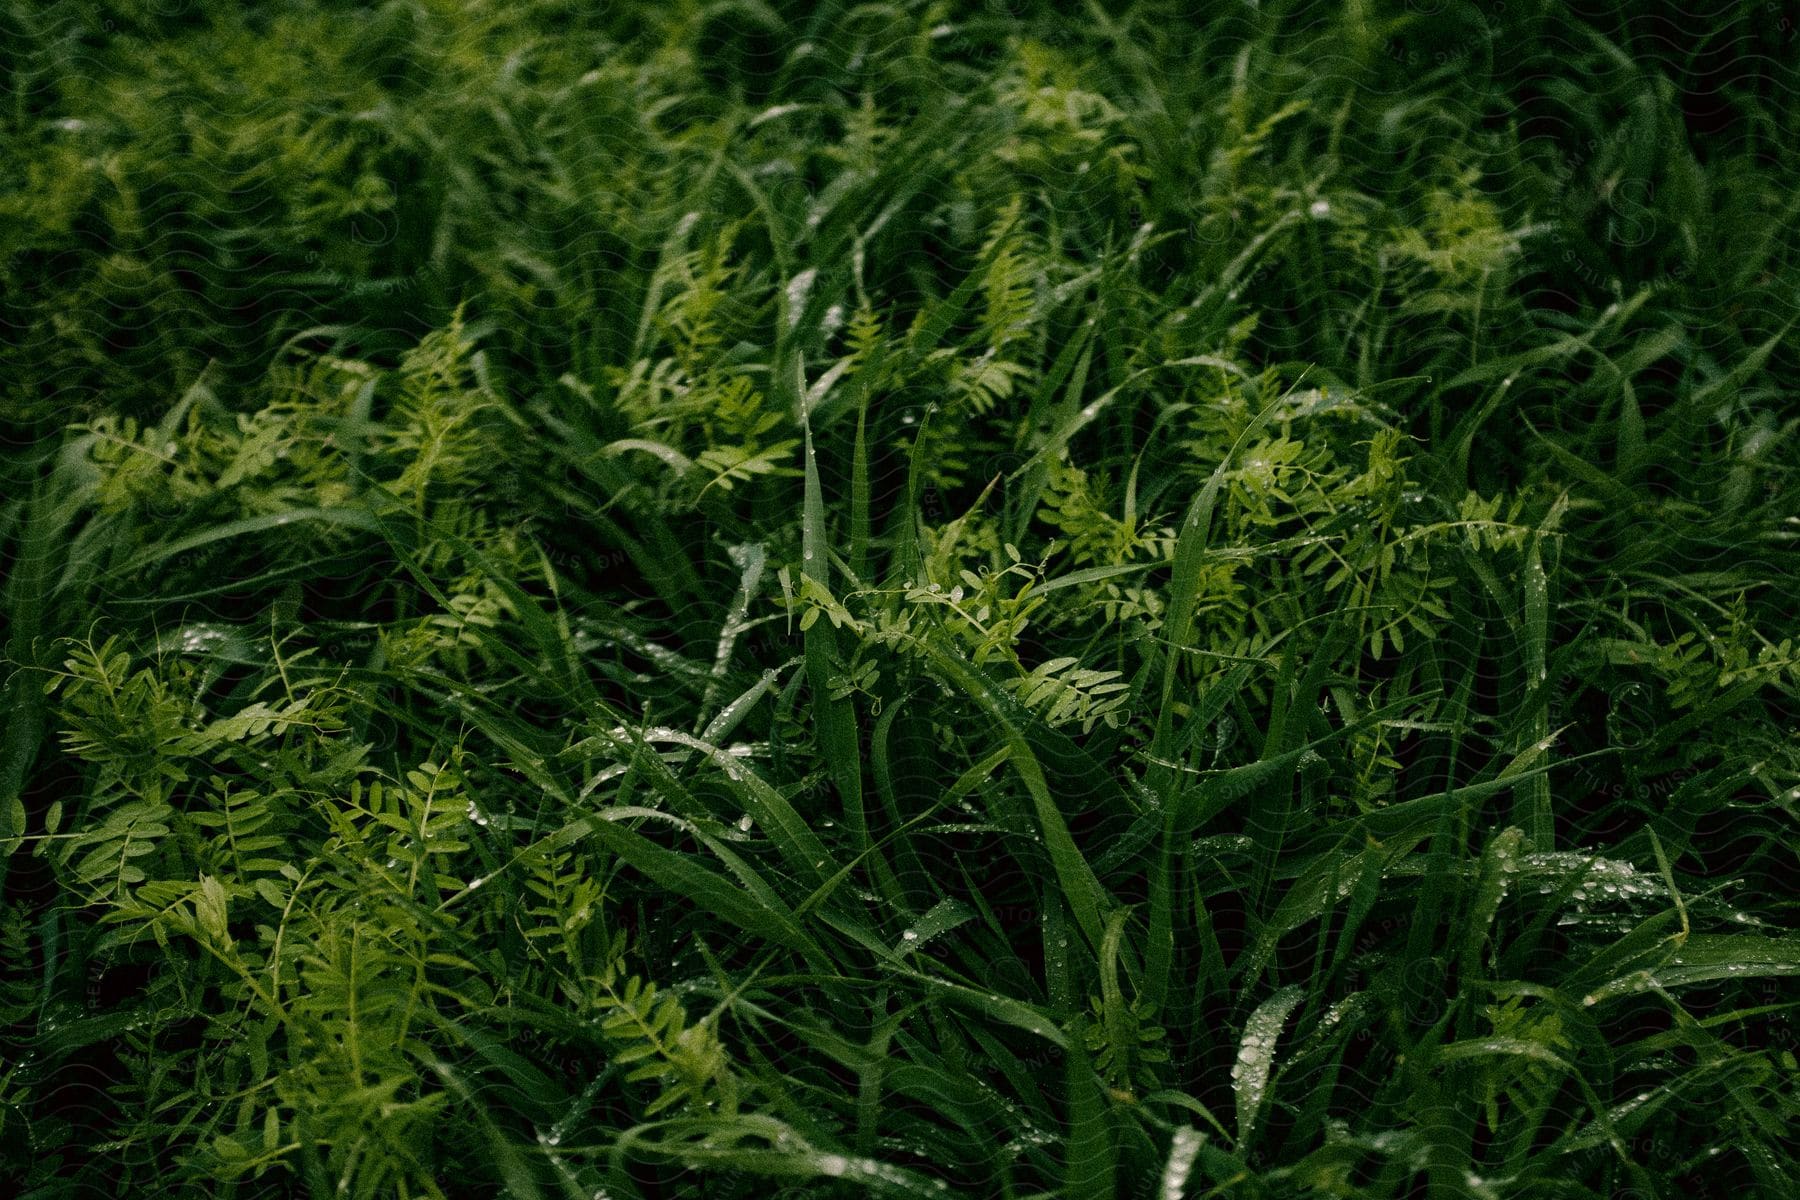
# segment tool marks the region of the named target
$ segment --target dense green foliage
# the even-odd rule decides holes
[[[1792,6],[1561,3],[717,2],[8,0],[0,12],[0,357],[5,726],[0,762],[0,1183],[7,1195],[665,1196],[1796,1196],[1796,815],[1800,786],[1795,359],[1800,73]]]

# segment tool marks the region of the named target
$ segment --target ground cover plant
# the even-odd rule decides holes
[[[1800,795],[1795,314],[1800,57],[1792,5],[1623,3],[701,2],[10,0],[0,7],[0,356],[5,735],[0,747],[0,1177],[7,1195],[473,1197],[1779,1197],[1797,1195],[1795,816]]]

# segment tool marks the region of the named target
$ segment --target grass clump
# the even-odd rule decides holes
[[[0,762],[0,1164],[15,1193],[571,1197],[668,1195],[1563,1197],[1793,1194],[1796,738],[1792,149],[1800,132],[1787,26],[1762,5],[1730,5],[1701,37],[1673,6],[1276,6],[876,4],[84,4],[5,6],[4,230],[6,732]]]

